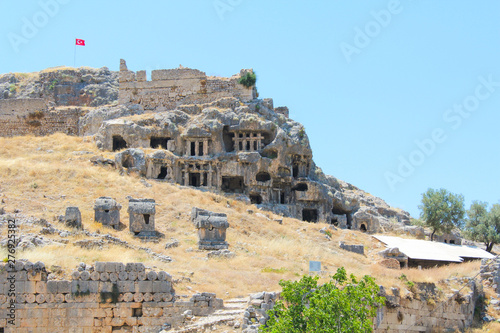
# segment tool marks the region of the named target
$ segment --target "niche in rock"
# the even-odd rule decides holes
[[[117,151],[122,149],[127,148],[127,143],[123,138],[123,137],[119,135],[116,135],[112,137],[113,143],[112,151]]]
[[[222,179],[222,183],[221,190],[225,192],[232,193],[241,193],[243,192],[245,187],[243,177],[239,176],[223,176]]]
[[[270,174],[266,172],[258,172],[256,176],[256,180],[260,182],[265,182],[270,180],[271,178]]]

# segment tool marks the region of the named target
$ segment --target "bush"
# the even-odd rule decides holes
[[[244,86],[248,88],[249,88],[255,85],[256,81],[256,76],[255,72],[248,72],[240,78],[238,82]]]
[[[280,284],[283,289],[281,295],[283,299],[278,301],[273,309],[268,311],[270,318],[262,331],[270,333],[319,332],[372,332],[372,319],[376,314],[376,310],[384,301],[384,297],[378,296],[379,288],[372,277],[366,275],[358,281],[352,273],[348,278],[345,268],[341,267],[328,283],[318,286],[318,277],[313,277],[306,275],[299,281],[294,282],[281,280]]]

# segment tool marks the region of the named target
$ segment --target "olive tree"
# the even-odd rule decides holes
[[[472,240],[485,243],[486,251],[491,252],[494,245],[500,243],[500,204],[494,204],[488,212],[488,203],[478,201],[474,201],[467,212],[466,227],[465,225],[466,236]]]
[[[422,202],[419,208],[421,211],[420,217],[424,221],[426,226],[432,229],[431,240],[432,242],[435,232],[449,233],[455,228],[462,228],[465,213],[463,196],[459,194],[453,194],[444,189],[435,190],[430,188],[422,195]]]

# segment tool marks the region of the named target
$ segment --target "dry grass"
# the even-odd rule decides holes
[[[484,324],[481,328],[471,328],[465,331],[468,333],[487,333],[485,332],[494,333],[499,333],[500,331],[500,323],[496,322],[490,322],[492,323],[488,323]]]
[[[116,170],[108,167],[94,167],[89,161],[92,154],[77,155],[74,151],[87,151],[112,159],[112,154],[98,151],[89,138],[71,137],[59,133],[46,137],[29,137],[0,138],[0,197],[7,212],[19,209],[22,214],[47,219],[60,229],[65,228],[53,220],[55,216],[63,214],[67,206],[78,206],[82,213],[84,228],[94,232],[107,233],[133,244],[150,247],[155,252],[171,256],[174,261],[168,264],[160,262],[142,252],[136,252],[116,246],[110,246],[102,251],[82,249],[71,244],[85,236],[68,237],[70,243],[63,249],[57,246],[48,246],[18,254],[19,257],[44,261],[48,266],[59,265],[70,271],[80,262],[92,263],[99,260],[124,261],[142,261],[148,266],[166,270],[178,278],[184,276],[190,279],[176,286],[177,292],[211,291],[224,298],[233,297],[263,290],[280,290],[278,283],[281,279],[295,279],[307,273],[310,260],[321,261],[323,270],[333,274],[340,265],[358,276],[369,274],[375,276],[378,282],[388,287],[400,284],[399,276],[404,273],[411,280],[417,282],[431,282],[452,276],[469,276],[478,270],[478,263],[471,263],[426,270],[388,270],[373,263],[380,260],[375,254],[384,248],[370,236],[356,231],[346,230],[333,230],[331,242],[319,231],[325,224],[312,224],[284,217],[282,226],[273,220],[282,218],[268,212],[261,212],[255,206],[232,200],[220,195],[149,180],[151,187],[144,186],[137,175],[120,176]],[[93,207],[95,199],[100,196],[111,196],[124,206],[121,211],[121,221],[128,226],[127,199],[129,195],[136,198],[154,198],[157,204],[156,229],[165,234],[165,239],[158,243],[142,243],[130,235],[127,230],[117,231],[106,228],[93,221]],[[206,252],[197,250],[197,233],[190,221],[190,213],[193,206],[227,214],[230,225],[226,235],[231,249],[237,256],[232,259],[207,259]],[[348,252],[339,248],[338,241],[365,245],[365,256]],[[164,250],[164,244],[171,238],[179,239],[180,247]],[[21,232],[39,233],[41,226],[22,227]],[[6,229],[2,227],[1,232],[5,238]],[[59,236],[43,236],[60,240]],[[327,273],[321,279],[327,280]]]

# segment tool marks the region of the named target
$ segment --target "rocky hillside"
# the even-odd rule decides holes
[[[162,168],[171,170],[165,179],[183,185],[200,186],[195,184],[187,184],[179,165],[210,162],[210,168],[221,175],[241,176],[244,183],[240,188],[226,188],[217,182],[219,177],[209,177],[208,185],[227,194],[236,194],[237,198],[258,204],[260,208],[272,211],[282,215],[306,220],[302,210],[315,209],[318,215],[317,220],[326,221],[343,227],[359,229],[363,225],[368,232],[389,231],[409,223],[410,217],[407,212],[390,207],[384,201],[334,177],[325,175],[314,163],[307,134],[301,124],[276,111],[270,99],[243,103],[235,98],[224,98],[211,103],[179,106],[174,110],[159,110],[153,113],[144,113],[139,105],[116,106],[105,113],[98,109],[86,115],[81,123],[84,127],[83,132],[91,134],[102,123],[94,139],[98,147],[105,150],[114,150],[113,138],[121,137],[131,149],[117,155],[119,164],[148,178],[158,179]],[[240,133],[250,133],[262,136],[263,149],[247,150],[243,147],[234,147],[234,136]],[[210,143],[207,156],[193,158],[186,150],[185,140],[199,140],[203,138]],[[166,138],[163,149],[146,154],[143,148],[151,148],[151,138]],[[132,164],[123,165],[129,158],[133,160]],[[281,199],[274,195],[278,189],[281,194]],[[102,122],[104,117],[116,118]],[[259,179],[265,173],[268,178]]]
[[[113,72],[105,67],[98,69],[57,67],[34,73],[12,73],[0,75],[0,99],[44,98],[51,106],[87,106],[79,122],[80,135],[96,135],[96,143],[101,148],[111,150],[113,137],[117,132],[129,142],[129,147],[148,147],[151,136],[174,138],[170,143],[174,149],[165,149],[165,153],[148,156],[153,159],[177,156],[184,156],[184,139],[209,137],[220,153],[215,154],[219,162],[229,165],[253,163],[255,170],[249,173],[248,178],[255,178],[258,171],[264,169],[274,177],[285,179],[285,185],[277,185],[287,198],[272,198],[272,193],[268,193],[269,198],[263,201],[260,207],[287,216],[301,217],[302,211],[289,212],[290,207],[279,206],[285,203],[293,206],[297,200],[306,210],[318,207],[310,207],[312,202],[319,202],[320,208],[315,219],[334,223],[340,226],[358,228],[363,225],[371,232],[393,230],[409,223],[410,217],[407,212],[389,206],[384,201],[332,176],[325,175],[319,167],[314,164],[308,138],[302,125],[287,117],[287,108],[273,108],[272,99],[258,99],[244,103],[234,98],[224,98],[212,103],[184,105],[170,111],[160,107],[153,112],[146,112],[142,105],[132,104],[118,105],[119,72]],[[263,142],[265,146],[260,153],[229,153],[235,131],[257,131],[264,135]],[[287,178],[295,164],[299,167],[297,180]],[[308,194],[299,193],[304,184],[307,177]],[[242,168],[231,173],[244,173]],[[255,183],[254,189],[258,188],[263,183]],[[182,185],[182,179],[172,180]],[[146,168],[146,159],[142,168]]]
[[[37,98],[43,98],[50,102],[55,106],[87,106],[92,107],[114,103],[116,103],[118,96],[118,73],[111,71],[105,67],[99,69],[87,68],[77,68],[57,67],[44,70],[40,72],[26,73],[12,73],[0,75],[0,99]]]

